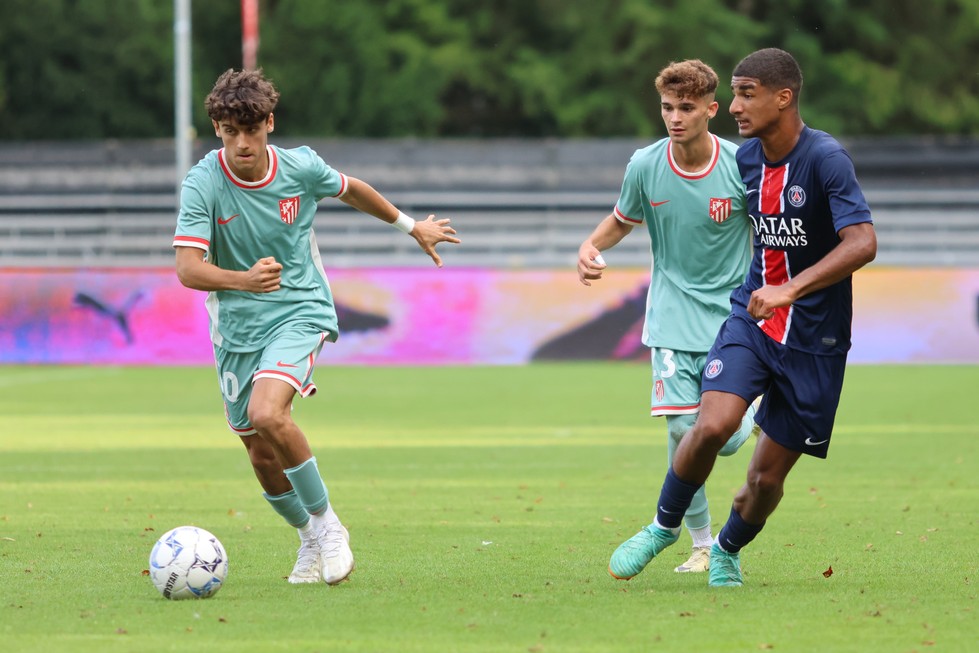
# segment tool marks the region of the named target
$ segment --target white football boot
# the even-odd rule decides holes
[[[347,579],[354,568],[354,559],[349,543],[349,532],[342,524],[333,510],[331,505],[320,518],[315,518],[320,568],[322,580],[331,585],[337,584]]]
[[[676,567],[674,571],[678,573],[700,573],[708,571],[710,567],[710,547],[694,547],[688,560],[680,566]]]
[[[297,552],[297,560],[288,580],[291,584],[316,583],[321,581],[320,548],[315,530],[310,530],[306,533],[300,532],[300,546]]]

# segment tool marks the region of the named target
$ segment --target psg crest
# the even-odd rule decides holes
[[[798,208],[804,204],[806,199],[806,194],[803,188],[798,185],[794,185],[788,189],[788,200],[791,205]]]
[[[297,196],[292,198],[284,199],[279,200],[279,208],[281,220],[287,224],[293,224],[298,214],[300,198]]]
[[[721,372],[723,368],[723,362],[719,359],[714,359],[709,362],[705,368],[704,375],[706,378],[711,379],[716,378]]]
[[[717,223],[722,223],[730,216],[732,208],[732,200],[729,198],[711,198],[709,202],[709,214],[712,220]]]

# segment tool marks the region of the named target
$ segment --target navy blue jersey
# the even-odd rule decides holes
[[[755,233],[753,258],[746,280],[731,296],[734,314],[754,322],[746,308],[752,292],[764,285],[781,285],[820,260],[841,242],[837,232],[853,224],[872,222],[869,208],[856,178],[852,160],[839,142],[827,133],[804,127],[797,144],[785,158],[777,162],[767,162],[759,138],[749,139],[738,148],[736,159],[746,189],[748,209]],[[851,277],[837,283],[802,297],[791,305],[777,309],[771,319],[757,321],[758,326],[773,339],[793,349],[816,354],[841,354],[850,349],[852,306]]]

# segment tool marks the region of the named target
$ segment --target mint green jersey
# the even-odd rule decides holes
[[[703,170],[691,173],[681,170],[673,160],[668,137],[634,153],[627,167],[620,196],[613,211],[617,219],[628,225],[646,224],[651,240],[652,263],[643,339],[647,346],[693,352],[708,352],[721,324],[731,311],[730,293],[744,281],[751,259],[751,228],[746,209],[745,191],[735,158],[736,145],[712,135],[713,155],[710,162]]]
[[[341,197],[347,188],[347,178],[329,166],[309,147],[284,149],[268,145],[269,171],[263,180],[248,182],[237,178],[225,161],[223,149],[210,152],[188,172],[182,184],[179,213],[173,245],[203,248],[209,262],[223,269],[242,271],[250,269],[259,259],[270,256],[283,265],[280,289],[269,294],[227,290],[209,293],[206,304],[210,320],[211,341],[217,346],[230,351],[244,352],[261,350],[284,324],[300,324],[327,332],[331,341],[337,338],[337,318],[332,295],[322,264],[312,227],[318,201],[325,197]]]

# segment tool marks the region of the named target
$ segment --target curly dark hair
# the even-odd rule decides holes
[[[793,94],[793,103],[797,103],[803,84],[803,76],[799,64],[791,54],[778,48],[765,48],[748,55],[736,66],[733,72],[733,77],[746,77],[758,79],[761,85],[772,90],[789,89]]]
[[[218,79],[205,101],[205,108],[210,118],[215,121],[230,120],[242,125],[252,125],[264,121],[276,108],[280,95],[272,82],[265,78],[261,69],[236,71],[228,68]]]
[[[713,96],[719,83],[718,76],[712,68],[698,59],[692,59],[679,62],[672,62],[660,71],[655,81],[655,87],[661,95],[667,92],[675,93],[679,98],[699,98],[707,96]]]

